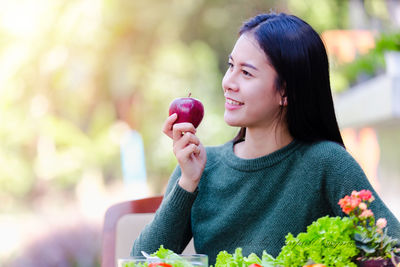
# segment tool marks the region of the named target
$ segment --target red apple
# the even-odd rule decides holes
[[[189,93],[189,97],[183,98],[178,98],[172,101],[169,108],[169,115],[172,115],[173,113],[177,113],[178,117],[175,123],[188,122],[192,123],[195,128],[197,128],[203,118],[204,114],[204,108],[202,103],[198,100],[194,98],[191,98]]]

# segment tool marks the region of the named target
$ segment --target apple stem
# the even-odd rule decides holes
[[[189,97],[191,97],[191,91],[188,96]]]

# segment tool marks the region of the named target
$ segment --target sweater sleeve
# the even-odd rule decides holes
[[[346,150],[340,147],[331,153],[329,159],[327,160],[328,166],[325,166],[326,187],[325,188],[327,197],[333,213],[337,216],[347,216],[341,209],[338,204],[339,200],[346,195],[350,195],[353,190],[358,191],[363,189],[370,190],[375,198],[370,207],[376,219],[383,218],[387,219],[388,234],[394,238],[400,239],[400,223],[374,189],[368,180],[365,174],[358,163],[355,160]]]
[[[162,202],[153,219],[142,231],[139,236],[134,242],[133,247],[131,252],[131,256],[137,256],[141,255],[141,251],[152,253],[158,250],[161,245],[177,253],[181,253],[185,248],[192,237],[191,226],[190,222],[191,218],[191,208],[198,192],[191,193],[186,191],[177,184],[180,176],[180,169],[178,166],[171,176]]]

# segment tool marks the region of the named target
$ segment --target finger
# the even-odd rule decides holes
[[[195,144],[196,146],[201,144],[199,139],[193,134],[189,132],[186,132],[180,139],[176,141],[174,139],[173,148],[174,153],[176,156],[178,152],[186,147],[191,144]]]
[[[199,150],[198,156],[199,154],[201,158],[202,157],[206,159],[206,151],[204,146],[200,143],[198,146]]]
[[[197,133],[196,132],[196,130],[193,124],[185,122],[186,123],[177,123],[172,126],[172,133],[174,141],[176,141],[178,140],[182,137],[183,133],[189,132],[193,134]]]
[[[200,153],[200,151],[197,145],[193,144],[190,144],[183,149],[179,151],[179,152],[176,156],[178,162],[185,162],[191,158],[192,154]]]
[[[187,132],[183,134],[183,135],[179,140],[175,141],[174,142],[174,152],[180,150],[184,148],[190,144],[200,145],[200,141],[197,136],[189,132]]]
[[[173,138],[172,128],[174,123],[175,122],[177,118],[177,114],[175,113],[174,113],[168,117],[164,123],[162,129],[163,133],[164,133],[171,138]]]
[[[201,150],[197,144],[196,148],[195,148],[193,153],[195,154],[193,155],[200,155],[201,151]]]

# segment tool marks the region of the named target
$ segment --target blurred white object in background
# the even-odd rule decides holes
[[[142,198],[148,196],[148,191],[146,175],[145,157],[143,141],[141,135],[136,131],[131,129],[126,131],[122,138],[120,145],[121,151],[121,159],[123,178],[125,188],[127,195],[131,199],[135,199]]]
[[[388,51],[384,54],[386,66],[386,73],[390,76],[400,76],[400,51]]]

